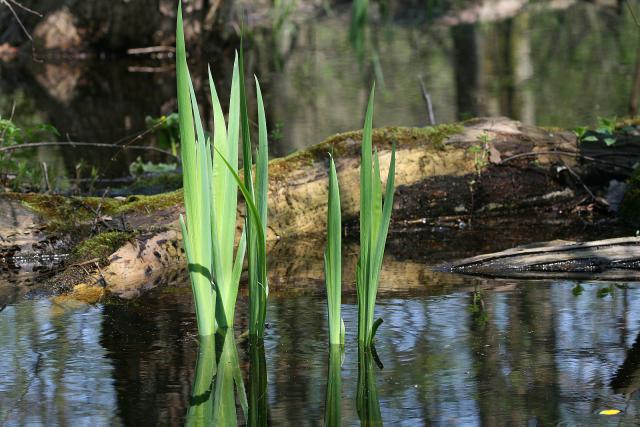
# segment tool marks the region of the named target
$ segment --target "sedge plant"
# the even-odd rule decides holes
[[[327,232],[327,244],[324,255],[324,268],[327,297],[329,330],[329,341],[331,345],[343,345],[345,332],[344,323],[341,316],[341,214],[339,188],[335,164],[333,157],[330,157],[329,182],[328,203]]]
[[[267,132],[265,112],[260,86],[257,78],[255,78],[258,109],[258,149],[255,168],[256,172],[255,183],[253,177],[253,159],[250,135],[249,120],[244,80],[242,77],[239,84],[240,90],[240,121],[242,130],[243,174],[242,179],[223,153],[216,149],[216,152],[231,174],[243,196],[246,207],[246,214],[245,223],[249,286],[249,336],[261,338],[264,334],[268,293],[266,246],[268,171],[268,155]],[[241,44],[239,60],[240,76],[244,75],[243,49]]]
[[[215,332],[217,328],[227,328],[233,325],[234,313],[246,244],[246,235],[244,229],[234,256],[237,197],[238,185],[233,173],[234,164],[237,170],[240,114],[240,77],[237,60],[234,65],[227,127],[210,71],[209,80],[214,122],[213,141],[204,131],[186,60],[186,54],[181,9],[179,5],[177,21],[176,50],[177,88],[186,221],[181,215],[180,220],[191,283],[194,295],[199,335],[206,336]]]
[[[372,88],[365,117],[361,149],[360,192],[360,254],[356,269],[356,285],[358,309],[358,339],[359,345],[366,349],[371,347],[377,329],[383,320],[378,318],[374,323],[374,312],[379,279],[393,204],[394,190],[395,160],[395,144],[392,149],[383,206],[379,159],[377,151],[372,155],[372,128],[375,84]]]
[[[241,116],[243,151],[243,183],[239,182],[247,207],[247,215],[245,225],[247,232],[248,271],[249,287],[249,335],[263,338],[266,318],[266,307],[269,290],[267,276],[266,243],[268,179],[268,156],[267,131],[265,113],[259,82],[256,76],[256,94],[258,110],[258,149],[256,161],[256,175],[254,184],[252,167],[253,159],[250,135],[246,90],[243,77],[240,82]],[[240,55],[240,74],[244,75],[243,49],[241,44]]]

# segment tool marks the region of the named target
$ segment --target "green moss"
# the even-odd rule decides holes
[[[140,195],[129,196],[126,200],[120,201],[113,199],[106,199],[108,201],[105,213],[110,214],[135,213],[147,213],[179,205],[183,203],[183,196],[182,189],[175,191],[148,196]]]
[[[101,263],[105,262],[107,257],[117,250],[119,248],[129,239],[134,235],[130,232],[112,231],[107,231],[96,235],[81,242],[74,250],[72,259],[75,263],[97,258],[101,261]]]
[[[95,213],[101,204],[101,198],[87,197],[79,198],[54,195],[49,195],[33,193],[7,193],[6,197],[21,201],[24,206],[41,216],[48,222],[50,227],[55,230],[67,230],[72,228],[95,217]]]
[[[138,195],[130,196],[124,200],[120,200],[112,198],[86,197],[69,197],[31,193],[26,194],[20,193],[6,193],[4,197],[20,200],[24,206],[43,217],[52,229],[59,230],[69,230],[94,220],[97,215],[114,215],[130,213],[140,213],[147,214],[159,210],[179,205],[183,203],[182,189],[171,192],[148,196]]]
[[[362,131],[351,131],[334,135],[320,143],[298,152],[292,154],[284,158],[275,160],[270,163],[270,173],[276,177],[280,176],[304,166],[308,166],[315,161],[326,158],[327,153],[332,153],[336,158],[359,155],[360,144],[345,144],[344,141],[351,140],[359,141],[362,137]],[[435,149],[443,149],[445,140],[453,135],[463,133],[463,125],[457,124],[445,124],[420,128],[412,127],[389,127],[373,129],[373,145],[390,147],[393,142],[399,147],[404,147],[422,144],[426,141],[431,143]]]
[[[540,128],[550,133],[556,133],[565,132],[568,130],[563,128],[555,126],[541,126]]]

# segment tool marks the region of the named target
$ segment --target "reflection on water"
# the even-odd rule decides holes
[[[349,43],[351,11],[346,8],[303,24],[287,23],[287,30],[276,34],[256,32],[248,45],[247,60],[248,74],[259,74],[267,107],[273,155],[282,155],[313,144],[334,133],[361,128],[361,113],[373,79],[378,80],[380,90],[376,99],[376,125],[426,125],[427,115],[418,80],[421,75],[431,96],[437,121],[442,123],[479,115],[504,115],[530,123],[570,127],[595,123],[597,116],[621,116],[627,114],[636,57],[638,31],[629,13],[587,2],[542,3],[508,19],[451,26],[424,22],[412,24],[391,15],[384,25],[358,20],[362,42]],[[4,66],[0,71],[0,114],[8,115],[13,99],[17,99],[17,122],[29,121],[34,116],[57,127],[66,140],[112,142],[145,128],[145,117],[175,112],[175,76],[172,70],[158,73],[139,73],[130,60],[75,64],[43,63]],[[81,158],[91,165],[98,165],[102,173],[112,177],[128,175],[128,166],[141,152],[127,151],[116,154],[99,149],[43,149],[39,159],[64,164],[71,174]],[[229,48],[224,57],[193,58],[192,72],[201,102],[207,102],[206,63],[211,62],[218,88],[229,88],[233,50]],[[423,16],[424,9],[417,5],[415,11],[405,7],[404,16]],[[172,160],[155,156],[154,161]]]
[[[632,424],[640,415],[640,403],[637,391],[640,366],[636,348],[640,333],[640,285],[612,286],[613,293],[603,297],[602,284],[582,283],[583,292],[578,297],[572,292],[575,282],[489,281],[477,289],[431,296],[428,289],[397,298],[387,294],[380,301],[376,315],[386,319],[377,334],[376,350],[384,368],[379,368],[370,354],[358,352],[356,337],[357,312],[352,295],[347,295],[343,310],[347,331],[345,353],[327,348],[326,312],[323,296],[275,296],[269,303],[269,327],[263,346],[244,340],[235,345],[231,334],[197,344],[189,284],[153,290],[136,302],[92,308],[70,305],[60,306],[48,300],[25,300],[0,312],[0,407],[4,424],[13,426],[29,424],[62,425],[90,423],[100,425],[193,424],[223,416],[243,424],[247,416],[259,425],[306,425],[309,421],[341,419],[343,425],[356,425],[363,419],[372,426],[381,418],[385,425],[553,425],[557,423],[591,425],[603,421],[597,412],[608,407],[624,410],[614,421]],[[240,299],[238,326],[246,330],[246,300]],[[480,291],[485,316],[476,314]],[[244,412],[244,402],[248,402],[248,414]]]
[[[200,346],[193,389],[189,402],[190,406],[187,414],[186,425],[191,426],[221,425],[228,426],[237,426],[236,401],[236,392],[246,420],[247,414],[247,401],[233,330],[228,330],[214,336],[201,337]],[[220,351],[216,353],[216,346],[220,346]]]
[[[9,426],[44,425],[119,425],[119,420],[114,410],[117,406],[117,392],[114,386],[114,370],[106,350],[100,343],[102,327],[102,308],[81,306],[73,309],[44,300],[28,300],[6,307],[0,314],[0,405],[0,425]]]

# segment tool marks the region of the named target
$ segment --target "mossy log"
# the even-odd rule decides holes
[[[421,128],[383,128],[374,130],[373,141],[379,153],[383,179],[386,178],[392,144],[397,146],[396,191],[391,232],[425,226],[463,226],[473,219],[475,224],[517,211],[535,212],[540,215],[557,215],[557,211],[549,208],[561,204],[576,204],[576,194],[557,179],[551,165],[561,160],[565,165],[575,166],[576,138],[571,132],[541,129],[504,118],[473,119],[461,124]],[[0,245],[0,259],[14,259],[19,254],[43,254],[43,240],[49,252],[58,253],[65,248],[71,255],[66,262],[66,269],[53,280],[64,288],[87,282],[100,283],[113,293],[125,296],[136,296],[142,288],[155,285],[167,271],[183,266],[181,238],[176,218],[182,210],[182,194],[178,191],[154,196],[133,196],[126,198],[86,198],[28,194],[8,194],[0,196],[1,220],[5,227],[18,229],[15,235],[4,235]],[[339,176],[343,214],[347,234],[356,234],[358,213],[360,132],[350,132],[335,136],[304,151],[270,162],[269,205],[269,237],[272,246],[279,240],[307,240],[322,248],[325,230],[326,214],[328,152],[334,152]],[[24,235],[25,227],[41,231]]]

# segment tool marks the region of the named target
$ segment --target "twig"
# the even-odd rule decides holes
[[[0,147],[0,152],[14,151],[20,149],[27,149],[35,147],[48,146],[86,146],[110,148],[121,148],[121,150],[128,149],[138,149],[154,151],[162,153],[175,158],[179,157],[169,151],[151,146],[126,145],[103,143],[76,142],[68,141],[61,141],[59,142],[39,142],[19,144],[5,147]]]
[[[43,14],[40,13],[34,10],[27,7],[20,3],[15,0],[8,0],[12,3],[22,9],[37,16],[41,18],[43,17]]]
[[[568,172],[577,180],[589,195],[591,197],[592,201],[596,200],[596,196],[594,194],[586,185],[577,173],[571,168],[568,165],[564,164],[563,167],[565,167]]]
[[[30,41],[34,41],[31,35],[23,24],[18,15],[11,4],[8,2],[10,1],[13,3],[18,4],[13,0],[0,0],[1,3],[5,4],[13,15],[16,20],[23,31]],[[22,5],[17,4],[22,8],[23,8]]]
[[[436,124],[431,98],[429,94],[426,89],[422,76],[417,76],[420,84],[422,95],[427,107],[429,121],[432,126]]]
[[[49,181],[48,172],[47,163],[43,161],[42,164],[43,171],[47,192],[50,192],[51,190],[51,186]]]
[[[151,47],[135,48],[131,48],[126,51],[128,55],[140,55],[156,53],[171,53],[175,52],[175,48],[172,46],[149,46]]]
[[[565,151],[541,151],[537,152],[530,152],[517,154],[503,159],[501,160],[500,165],[514,159],[526,157],[536,157],[540,155],[566,155],[576,157],[585,160],[594,162],[626,169],[633,170],[633,168],[628,166],[618,164],[611,162],[604,161],[590,156],[585,156],[577,152]]]

